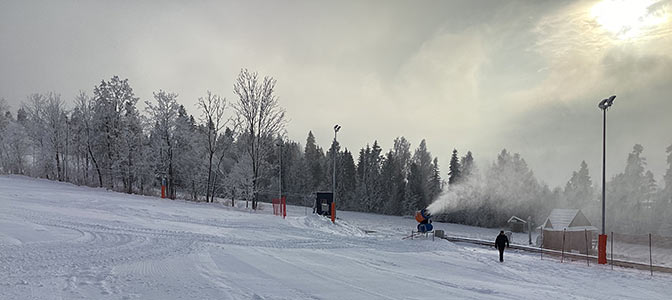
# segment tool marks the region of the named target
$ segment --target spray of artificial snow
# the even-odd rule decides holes
[[[451,186],[444,191],[440,196],[427,207],[427,210],[431,215],[436,216],[440,214],[446,213],[459,207],[463,207],[473,205],[481,199],[477,196],[479,188],[478,183],[474,180],[470,180],[470,181]]]

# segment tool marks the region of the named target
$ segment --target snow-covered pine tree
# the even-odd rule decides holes
[[[408,181],[410,186],[409,188],[410,196],[409,200],[411,201],[410,205],[416,207],[406,207],[411,210],[406,213],[410,213],[413,211],[427,207],[433,199],[429,198],[432,196],[430,189],[432,170],[432,160],[431,153],[427,150],[426,141],[423,139],[414,153],[412,160],[415,166],[411,168]]]
[[[340,166],[341,166],[337,173],[339,184],[337,188],[339,203],[338,202],[339,207],[350,209],[356,201],[355,194],[357,183],[356,166],[351,152],[347,148],[341,153]]]
[[[462,168],[460,162],[459,163],[458,153],[456,149],[454,149],[452,153],[451,159],[449,165],[449,177],[448,181],[449,185],[451,185],[456,184],[462,180],[462,177],[461,172]]]
[[[467,180],[470,178],[472,174],[476,172],[474,163],[474,159],[471,151],[468,151],[466,155],[461,158],[460,163],[461,168],[460,171],[461,178],[465,179],[463,180]]]
[[[325,157],[322,149],[316,144],[316,140],[311,130],[309,131],[304,151],[304,154],[306,170],[309,179],[308,186],[310,192],[315,192],[326,188],[325,178],[326,174],[326,170]]]
[[[175,185],[189,191],[192,200],[198,201],[198,192],[202,187],[199,177],[202,173],[204,162],[203,157],[205,157],[201,143],[204,139],[199,136],[200,133],[193,117],[187,114],[185,107],[183,105],[179,105],[177,116],[175,120],[174,146],[175,152],[174,160],[175,166],[174,171],[175,181]]]
[[[564,193],[565,200],[568,206],[567,208],[573,208],[580,209],[585,207],[594,197],[594,191],[589,173],[588,167],[585,161],[581,161],[580,168],[578,171],[573,172],[572,176],[565,186]]]
[[[429,194],[430,202],[432,202],[441,194],[442,190],[442,180],[440,174],[440,170],[437,157],[435,157],[432,162],[432,171],[430,177],[429,190]]]
[[[607,193],[610,205],[607,205],[607,219],[615,231],[631,233],[642,233],[652,231],[651,224],[651,212],[653,205],[653,196],[657,188],[653,179],[653,175],[646,171],[646,159],[642,155],[644,148],[639,144],[633,145],[633,151],[628,156],[624,172],[618,174],[609,181],[607,185]]]

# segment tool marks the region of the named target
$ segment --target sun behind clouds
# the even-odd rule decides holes
[[[614,37],[621,40],[627,40],[644,38],[650,33],[654,33],[665,26],[669,27],[670,8],[666,1],[656,0],[604,0],[594,5],[590,11],[591,15],[597,23]]]

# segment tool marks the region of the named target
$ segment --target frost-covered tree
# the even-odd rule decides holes
[[[29,146],[24,126],[21,124],[25,122],[26,115],[24,111],[20,108],[17,114],[17,119],[14,119],[8,107],[3,104],[3,99],[0,99],[0,173],[21,174],[26,174],[26,154],[28,156]]]
[[[65,105],[58,94],[50,93],[46,96],[45,110],[44,113],[45,119],[45,123],[47,130],[45,133],[47,137],[46,144],[54,159],[51,165],[55,166],[55,172],[53,175],[57,180],[62,181],[64,180],[64,165],[63,161],[64,157],[66,136],[66,118]]]
[[[405,212],[404,203],[406,195],[407,177],[409,172],[411,156],[410,149],[410,143],[403,137],[399,137],[394,140],[393,148],[385,155],[381,169],[382,193],[384,201],[383,214],[401,215]]]
[[[12,169],[12,165],[11,161],[14,159],[10,153],[10,143],[9,145],[11,130],[12,132],[12,125],[15,123],[5,99],[0,97],[0,173],[9,173]]]
[[[408,192],[404,206],[407,213],[412,213],[413,211],[427,207],[433,199],[433,194],[431,190],[431,183],[433,168],[431,153],[427,150],[426,141],[423,139],[413,154],[411,166],[409,170],[408,181]]]
[[[304,150],[306,173],[309,175],[308,190],[314,192],[325,188],[327,184],[325,183],[326,173],[326,165],[325,156],[323,150],[317,145],[316,140],[311,130],[309,131]]]
[[[201,144],[204,140],[201,136],[193,116],[188,115],[184,106],[180,105],[177,111],[177,116],[175,120],[174,145],[174,150],[176,154],[174,157],[174,165],[175,163],[174,174],[175,180],[174,184],[190,191],[191,199],[197,201],[198,199],[198,192],[202,187],[200,178],[203,173],[203,159],[204,148]]]
[[[94,155],[94,151],[103,148],[94,143],[102,140],[101,132],[95,130],[94,126],[95,122],[93,120],[95,112],[93,98],[89,97],[85,92],[81,91],[75,99],[75,108],[72,117],[75,140],[78,141],[77,148],[81,156],[81,160],[84,183],[89,184],[90,176],[93,177],[93,171],[89,171],[92,166],[95,171],[99,187],[103,187],[103,175],[101,166],[96,158],[102,156],[99,154]]]
[[[216,95],[208,91],[205,98],[199,98],[198,105],[201,110],[201,116],[202,122],[205,128],[205,133],[204,137],[207,141],[203,144],[206,149],[208,161],[207,162],[206,200],[211,203],[214,199],[214,188],[215,190],[214,176],[213,172],[215,171],[216,162],[214,161],[215,155],[218,151],[218,139],[222,130],[226,127],[228,120],[225,115],[226,107],[226,99]]]
[[[255,197],[253,172],[251,171],[252,164],[248,155],[242,155],[232,168],[231,172],[227,176],[225,180],[225,185],[229,186],[233,189],[230,196],[232,201],[232,205],[234,205],[236,199],[241,199],[246,201],[246,207],[250,206],[248,201],[252,201]]]
[[[131,98],[131,100],[125,102],[121,120],[121,138],[122,144],[120,148],[120,160],[119,165],[122,173],[121,174],[124,189],[128,194],[133,193],[133,189],[136,184],[136,181],[141,172],[140,165],[140,153],[144,153],[143,144],[143,131],[139,113],[136,107],[138,98]]]
[[[137,111],[135,107],[138,100],[133,91],[127,79],[121,79],[117,76],[113,76],[109,81],[102,80],[100,84],[94,87],[93,104],[92,132],[94,149],[93,154],[101,169],[108,187],[114,188],[118,180],[124,181],[125,187],[129,189],[128,182],[132,177],[130,169],[133,165],[132,148],[136,143],[135,133],[138,129],[126,127],[136,125]]]
[[[338,198],[340,203],[336,204],[343,208],[352,208],[356,202],[357,175],[355,163],[351,152],[346,148],[342,153],[339,160],[340,166],[337,170],[337,179],[339,183],[337,187]]]
[[[485,177],[486,179],[484,190],[484,210],[492,213],[480,222],[489,226],[499,226],[504,225],[507,219],[512,215],[523,216],[541,216],[543,207],[543,193],[544,187],[538,183],[532,171],[528,167],[524,159],[517,153],[511,154],[504,148],[500,153]]]
[[[662,196],[662,202],[672,204],[672,144],[666,148],[667,157],[666,161],[668,165],[668,169],[664,175],[664,188],[661,192]]]
[[[582,161],[579,170],[573,172],[572,176],[565,186],[564,195],[565,200],[569,208],[574,208],[578,209],[583,208],[594,198],[594,191],[589,173],[588,167],[585,161]]]
[[[153,150],[158,154],[160,158],[155,166],[157,174],[161,174],[165,176],[167,185],[168,197],[172,199],[176,198],[175,175],[175,156],[180,154],[175,152],[177,123],[179,105],[177,102],[177,94],[161,90],[153,93],[154,98],[154,102],[149,101],[145,101],[148,117],[154,122],[153,139],[155,146]]]
[[[657,189],[652,173],[646,170],[646,159],[642,155],[644,148],[639,144],[633,145],[633,151],[629,153],[624,171],[613,177],[607,185],[607,195],[609,203],[607,206],[607,225],[615,230],[620,232],[639,233],[655,230],[652,220],[652,210],[654,206]]]
[[[472,174],[476,172],[475,168],[474,159],[471,151],[468,151],[466,155],[461,158],[460,163],[460,173],[461,177],[465,180],[469,180]]]
[[[25,110],[27,118],[23,124],[26,132],[30,140],[31,154],[32,162],[31,175],[36,177],[49,178],[54,179],[53,172],[52,156],[50,153],[50,148],[48,132],[46,121],[46,108],[47,96],[35,93],[28,96],[28,101],[21,107]]]
[[[432,160],[432,169],[429,181],[429,195],[430,201],[434,201],[440,194],[442,190],[443,183],[441,178],[439,165],[437,156]]]
[[[381,193],[382,187],[380,181],[380,170],[382,158],[381,153],[382,150],[375,140],[373,146],[368,145],[360,150],[357,168],[357,198],[359,202],[357,206],[360,210],[367,211],[379,211],[382,207],[382,200]]]
[[[456,149],[454,149],[452,153],[451,159],[449,165],[449,177],[448,181],[449,185],[456,184],[462,179],[461,173],[462,167],[459,160],[458,153]]]
[[[273,137],[277,136],[284,128],[286,123],[284,110],[279,104],[275,91],[276,79],[267,76],[260,80],[256,72],[250,72],[246,69],[242,69],[237,78],[233,89],[238,98],[235,108],[238,123],[243,133],[241,136],[246,138],[247,152],[250,158],[251,167],[253,174],[253,189],[255,195],[252,202],[252,208],[256,209],[258,191],[263,158],[274,149]]]

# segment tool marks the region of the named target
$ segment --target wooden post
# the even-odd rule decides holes
[[[565,241],[565,237],[566,229],[567,228],[563,229],[563,235],[562,246],[561,259],[561,263],[564,262],[564,257]]]
[[[540,252],[540,259],[543,260],[543,244],[544,240],[543,233],[543,227],[541,230],[541,235]]]
[[[651,276],[653,276],[652,261],[652,235],[653,234],[649,233],[649,241],[650,259],[650,268]]]
[[[614,242],[614,234],[615,233],[611,232],[611,254],[610,252],[611,258],[611,268],[613,271],[613,258],[614,250],[613,252]]]
[[[587,265],[590,266],[589,261],[588,244],[587,233],[587,229],[584,229],[585,243],[586,253],[586,257]]]

